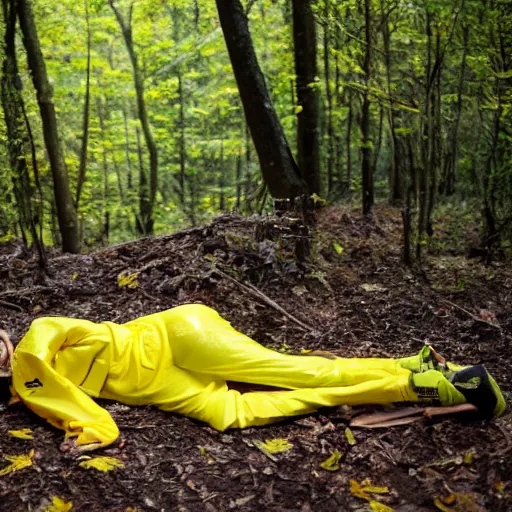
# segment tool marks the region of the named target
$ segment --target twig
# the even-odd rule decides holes
[[[285,310],[278,304],[263,293],[258,289],[249,283],[242,283],[239,281],[220,270],[221,269],[216,268],[215,271],[225,278],[229,280],[247,292],[258,298],[291,320],[303,329],[307,331],[313,332],[316,330],[304,323],[289,313]]]
[[[159,426],[155,424],[150,424],[148,425],[118,425],[119,429],[124,430],[141,430],[153,428],[157,428]]]
[[[23,312],[25,310],[20,306],[0,299],[0,305],[5,307],[8,308],[18,310],[19,312]]]
[[[503,329],[500,325],[490,322],[475,315],[469,311],[454,303],[445,299],[442,299],[442,303],[443,302],[465,313],[473,319],[474,321],[488,325],[501,331]]]
[[[45,291],[53,291],[53,288],[49,287],[41,286],[36,286],[32,288],[28,288],[17,290],[6,290],[0,293],[0,297],[9,296],[21,296],[32,295],[38,292]]]

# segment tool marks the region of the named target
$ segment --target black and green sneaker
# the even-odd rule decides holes
[[[495,381],[489,374],[483,365],[460,367],[448,364],[451,368],[446,371],[442,371],[430,369],[420,372],[411,374],[411,387],[417,395],[419,401],[446,406],[469,403],[477,407],[481,415],[487,419],[500,416],[506,410],[506,404],[502,393]]]

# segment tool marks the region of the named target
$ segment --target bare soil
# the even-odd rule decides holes
[[[80,256],[52,254],[46,275],[41,273],[32,257],[13,244],[0,248],[0,325],[17,341],[37,316],[56,315],[121,322],[188,302],[202,302],[218,310],[233,325],[266,346],[298,354],[302,349],[334,350],[345,357],[390,357],[414,354],[428,340],[451,361],[467,364],[485,363],[510,402],[512,390],[512,316],[512,268],[500,262],[486,267],[481,262],[438,250],[414,270],[403,266],[400,261],[401,225],[399,211],[379,207],[371,223],[350,210],[335,207],[319,210],[315,229],[307,233],[299,222],[284,216],[244,218],[232,215],[221,216],[209,225],[158,238],[144,239]],[[121,429],[121,438],[114,446],[99,453],[121,459],[126,467],[106,473],[80,467],[76,457],[58,451],[63,435],[18,404],[0,414],[0,470],[9,464],[3,457],[35,451],[34,465],[0,478],[0,511],[46,510],[54,495],[73,504],[73,511],[281,511],[369,510],[368,502],[350,493],[350,481],[371,480],[373,486],[386,486],[389,492],[372,497],[396,511],[512,511],[512,417],[510,413],[491,423],[468,418],[426,419],[413,425],[374,430],[353,429],[356,445],[350,445],[344,432],[354,411],[348,408],[330,409],[272,426],[220,433],[201,423],[149,408],[132,408],[103,401]],[[294,447],[271,458],[253,445],[253,440],[286,438]],[[343,453],[338,471],[325,471],[320,465],[334,449]],[[118,275],[139,272],[137,288],[118,287]],[[8,430],[32,428],[34,440],[23,440],[8,436]],[[284,308],[299,323],[270,306],[267,298]],[[450,233],[447,224],[440,232]]]

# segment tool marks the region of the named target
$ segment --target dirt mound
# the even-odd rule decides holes
[[[452,361],[470,364],[484,362],[510,399],[512,360],[511,337],[512,273],[506,266],[483,267],[477,262],[454,257],[427,258],[420,272],[414,272],[400,264],[400,216],[393,209],[378,209],[372,223],[343,208],[327,208],[318,212],[316,229],[308,231],[300,220],[288,215],[246,218],[230,215],[218,217],[211,224],[162,237],[143,239],[81,256],[53,255],[44,276],[27,254],[0,251],[0,325],[18,339],[36,316],[59,315],[120,322],[188,302],[202,302],[215,308],[237,328],[268,347],[296,353],[304,349],[336,350],[344,356],[398,356],[417,352],[427,339]],[[202,424],[149,408],[131,409],[117,404],[105,403],[121,430],[121,442],[105,452],[124,461],[126,467],[106,474],[79,467],[76,459],[57,451],[62,435],[18,405],[0,416],[0,447],[3,454],[20,454],[35,449],[34,466],[0,478],[0,510],[41,510],[54,495],[73,502],[74,510],[209,510],[365,510],[366,502],[350,493],[350,480],[371,479],[373,485],[388,487],[389,493],[372,496],[396,510],[436,510],[433,499],[448,497],[446,510],[512,510],[510,481],[512,436],[510,414],[493,424],[470,423],[449,419],[378,431],[355,431],[356,445],[351,445],[344,431],[351,413],[350,409],[330,410],[270,427],[221,434]],[[256,448],[254,440],[287,438],[294,448],[271,457]],[[329,472],[319,466],[335,449],[342,453],[339,471]],[[32,428],[35,440],[25,441],[7,436],[8,429]]]

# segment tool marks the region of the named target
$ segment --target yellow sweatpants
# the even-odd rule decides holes
[[[241,428],[271,423],[286,417],[309,413],[323,406],[374,404],[389,404],[395,402],[416,401],[417,397],[410,387],[411,372],[400,367],[396,360],[372,358],[366,359],[331,359],[315,356],[297,356],[280,353],[266,348],[236,330],[214,310],[202,305],[185,305],[142,318],[141,322],[166,330],[172,363],[161,379],[162,385],[153,403],[163,410],[175,412],[204,421],[220,431],[234,427]],[[231,381],[273,386],[287,389],[283,391],[257,391],[244,393],[228,388],[226,381]]]

